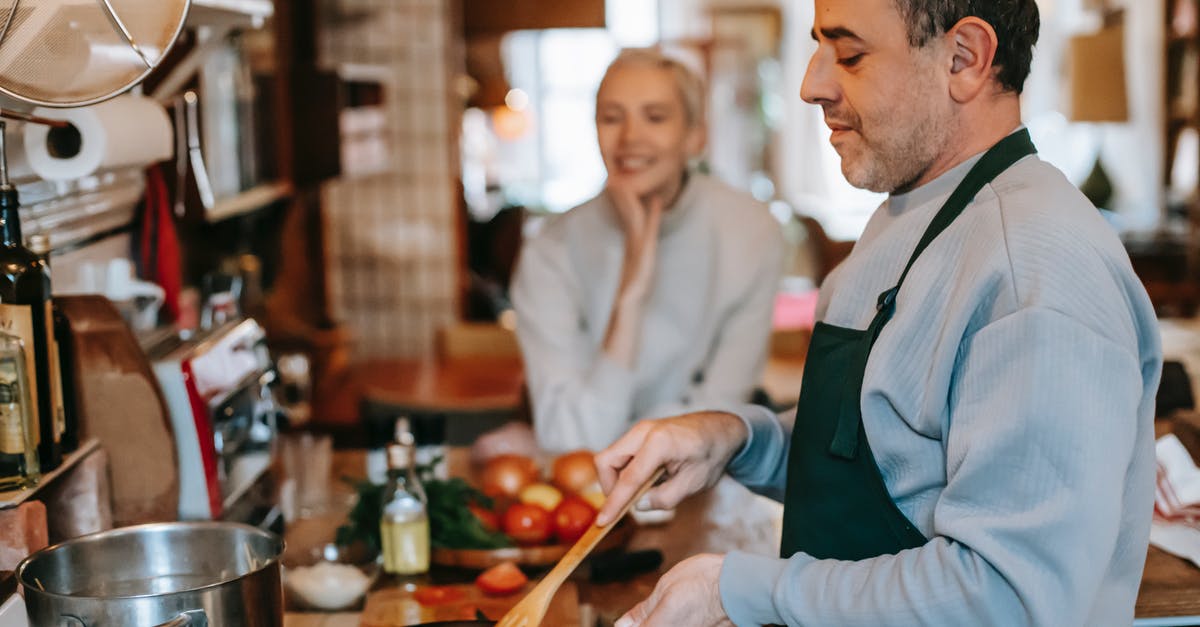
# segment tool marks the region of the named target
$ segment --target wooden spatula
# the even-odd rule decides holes
[[[538,627],[543,619],[556,592],[566,579],[615,525],[621,520],[631,507],[641,499],[658,481],[666,471],[660,468],[653,476],[642,485],[632,499],[623,506],[618,516],[603,526],[592,525],[554,567],[532,590],[497,623],[495,627]]]

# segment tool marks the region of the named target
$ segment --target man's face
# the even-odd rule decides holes
[[[690,123],[680,91],[668,70],[631,64],[613,70],[602,84],[597,97],[596,123],[600,152],[610,177],[624,177],[640,197],[658,195],[667,203],[673,202],[680,189],[683,174],[689,158],[698,152],[703,141],[702,132]]]
[[[955,127],[955,114],[947,88],[946,65],[950,62],[937,38],[919,50],[910,47],[905,22],[891,0],[815,0],[815,22],[813,32],[819,47],[810,62],[800,94],[805,101],[823,107],[826,123],[832,130],[831,142],[841,157],[843,174],[852,185],[878,192],[902,192],[912,188],[948,145]]]

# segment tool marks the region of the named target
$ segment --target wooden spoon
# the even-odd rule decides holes
[[[636,503],[657,483],[666,471],[661,468],[642,485],[632,499],[623,506],[617,516],[604,526],[592,525],[555,566],[532,590],[497,623],[495,627],[538,627],[543,619],[556,592],[566,579],[627,512]]]

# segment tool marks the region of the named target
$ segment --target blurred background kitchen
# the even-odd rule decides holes
[[[324,499],[330,448],[380,448],[398,414],[438,424],[432,439],[455,447],[530,413],[507,288],[522,244],[548,217],[584,202],[604,188],[605,170],[596,147],[594,95],[605,69],[621,48],[658,46],[687,62],[707,83],[708,147],[698,167],[768,204],[789,245],[760,400],[783,409],[795,401],[820,281],[848,252],[881,198],[846,184],[819,109],[800,102],[800,86],[811,51],[812,2],[758,0],[193,0],[178,40],[132,92],[81,109],[43,108],[6,96],[0,108],[73,121],[68,130],[10,120],[6,132],[9,175],[20,194],[22,235],[39,240],[52,272],[65,418],[62,468],[44,460],[39,485],[0,495],[15,532],[0,540],[0,571],[43,544],[116,525],[181,518],[242,520],[267,526],[307,500]],[[1200,362],[1200,130],[1200,3],[1195,0],[1041,0],[1042,33],[1024,98],[1025,120],[1042,155],[1076,182],[1118,229],[1164,321],[1167,355],[1185,367],[1168,375],[1166,411],[1190,408]],[[0,48],[0,88],[20,92],[21,46],[38,53],[39,35],[23,13]],[[273,465],[293,479],[283,498],[270,478]],[[320,481],[304,480],[302,466],[315,458]],[[51,374],[35,367],[27,375],[49,387]],[[36,70],[51,84],[55,65]]]

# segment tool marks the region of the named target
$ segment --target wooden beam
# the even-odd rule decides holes
[[[464,33],[469,37],[487,34],[501,34],[509,31],[520,30],[560,28],[602,28],[606,26],[604,0],[574,0],[567,2],[560,0],[463,0]]]

